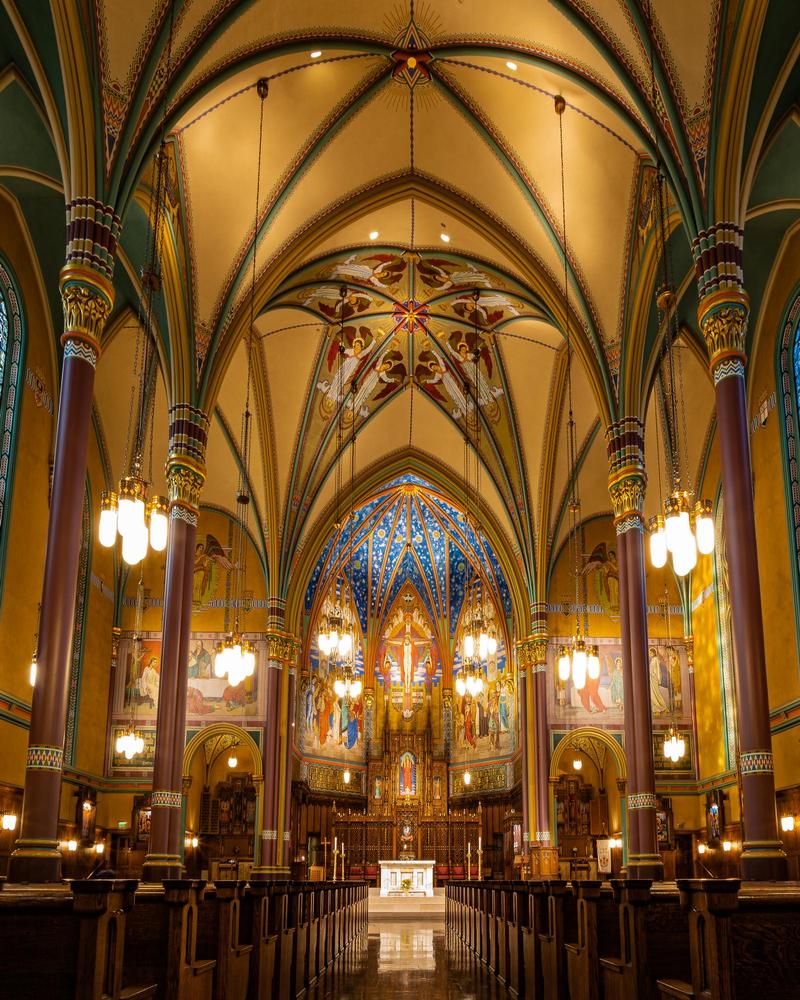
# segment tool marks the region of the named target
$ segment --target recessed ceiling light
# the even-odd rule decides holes
[[[516,63],[512,61],[508,61],[507,60],[506,65],[509,70],[516,71],[518,67],[517,68],[517,63]]]
[[[449,243],[451,238],[449,234],[448,234],[444,231],[443,230],[440,234],[440,238],[442,242],[447,243]]]
[[[310,53],[310,57],[311,59],[315,59],[320,58],[322,54],[322,50],[315,50]]]
[[[376,230],[374,230],[369,233],[369,239],[373,241],[377,239],[380,233]]]

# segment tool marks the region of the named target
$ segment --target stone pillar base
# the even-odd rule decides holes
[[[278,866],[258,866],[252,868],[249,879],[250,882],[269,881],[288,881],[291,877],[291,872],[288,867]]]
[[[25,883],[50,883],[62,881],[62,856],[59,850],[57,841],[45,840],[19,839],[16,847],[9,859],[7,878],[8,884]]]
[[[628,860],[627,877],[631,879],[645,879],[655,881],[663,881],[664,875],[663,861],[659,854],[630,854]]]
[[[741,857],[741,876],[743,880],[754,881],[782,881],[788,879],[788,860],[780,841],[744,841]]]
[[[159,854],[148,854],[144,860],[141,881],[145,883],[159,883],[166,879],[183,879],[183,865],[179,855]]]

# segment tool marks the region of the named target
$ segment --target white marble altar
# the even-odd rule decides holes
[[[400,884],[406,879],[411,879],[411,888],[408,895],[433,896],[433,874],[434,860],[383,860],[378,863],[380,867],[380,896],[387,896],[404,895]]]

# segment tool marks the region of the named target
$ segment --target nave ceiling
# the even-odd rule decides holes
[[[754,159],[742,188],[723,168],[718,149],[747,135],[759,151],[779,105],[786,53],[779,4],[760,14],[750,4],[653,2],[655,101],[651,89],[646,4],[633,0],[479,3],[465,0],[404,4],[176,0],[171,43],[169,2],[23,4],[5,0],[2,17],[0,107],[15,124],[0,140],[0,180],[27,221],[58,331],[57,271],[63,257],[63,201],[84,192],[114,205],[124,218],[114,308],[96,386],[96,424],[112,482],[121,472],[136,329],[137,274],[147,245],[154,154],[166,95],[169,223],[162,251],[165,290],[155,318],[161,372],[155,405],[154,485],[162,491],[168,404],[184,399],[213,412],[204,502],[232,511],[241,457],[240,424],[246,375],[260,112],[255,83],[267,77],[256,247],[254,355],[256,439],[249,472],[255,512],[250,525],[275,593],[285,597],[298,564],[310,570],[332,525],[337,410],[343,406],[345,463],[354,426],[356,488],[361,502],[406,466],[431,474],[456,503],[464,500],[464,433],[480,439],[481,513],[531,601],[543,592],[566,527],[566,329],[575,352],[572,374],[584,519],[609,512],[604,425],[625,411],[645,416],[652,467],[648,506],[656,509],[658,391],[651,393],[661,339],[652,298],[656,275],[653,164],[661,156],[670,187],[670,244],[680,304],[689,470],[697,478],[713,438],[713,395],[696,329],[696,292],[688,243],[717,217],[746,219],[751,189],[786,213],[778,167],[762,182]],[[745,32],[761,31],[760,81],[739,121],[723,98],[725,73],[753,71],[741,51]],[[564,260],[556,94],[563,95],[569,323],[563,300]],[[66,24],[80,24],[88,48],[66,47]],[[476,319],[480,352],[477,380],[462,351],[474,342]],[[763,213],[753,220],[753,245],[773,239]],[[334,343],[344,325],[346,374],[338,377]]]

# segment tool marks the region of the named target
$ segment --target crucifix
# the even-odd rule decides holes
[[[324,849],[324,863],[323,868],[325,873],[325,877],[327,877],[327,848],[331,842],[325,837],[320,842]]]

